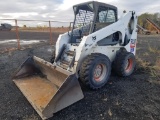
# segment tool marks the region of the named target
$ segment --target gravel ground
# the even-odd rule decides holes
[[[124,78],[116,76],[113,72],[111,76],[109,83],[99,90],[95,91],[90,90],[86,88],[82,85],[82,89],[84,93],[85,98],[78,102],[70,106],[55,114],[50,120],[112,120],[160,120],[160,81],[159,77],[160,75],[158,72],[158,77],[154,77],[145,69],[138,63],[135,72],[129,77]],[[27,57],[31,55],[35,55],[48,61],[49,61],[51,53],[53,46],[45,45],[40,47],[26,49],[22,51],[17,51],[1,54],[0,55],[0,108],[0,120],[18,120],[16,119],[32,120],[41,119],[26,99],[21,93],[12,81],[11,76],[17,68]],[[153,53],[148,47],[155,48],[160,51],[160,36],[149,36],[141,35],[138,37],[137,52],[137,59],[142,59],[142,61],[146,61],[150,62],[149,66],[154,66],[160,55],[159,53]]]

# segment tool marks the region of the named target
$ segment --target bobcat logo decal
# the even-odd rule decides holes
[[[93,36],[92,39],[94,43],[96,40],[96,36]]]

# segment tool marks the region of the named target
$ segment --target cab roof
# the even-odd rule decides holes
[[[76,7],[83,7],[81,8],[85,7],[85,5],[93,4],[93,7],[96,9],[98,9],[99,5],[100,6],[108,7],[117,11],[117,7],[116,7],[112,5],[100,2],[96,1],[88,1],[90,2],[86,2],[78,4],[73,6],[73,8]]]

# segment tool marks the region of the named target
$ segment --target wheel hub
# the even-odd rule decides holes
[[[106,66],[102,64],[99,64],[95,67],[94,72],[94,78],[96,82],[99,82],[103,80],[105,76],[106,72]]]
[[[131,58],[127,60],[126,63],[125,68],[126,72],[130,72],[132,70],[133,64],[133,60]]]

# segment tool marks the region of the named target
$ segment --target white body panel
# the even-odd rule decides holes
[[[68,44],[69,42],[70,37],[69,37],[68,33],[63,34],[59,35],[58,39],[56,43],[56,56],[54,57],[58,57],[57,56],[64,44]]]
[[[71,51],[75,51],[76,55],[75,58],[74,67],[69,70],[76,74],[78,72],[82,62],[83,62],[84,58],[92,53],[100,53],[105,55],[109,58],[111,62],[115,59],[116,53],[120,48],[125,48],[128,52],[132,52],[135,56],[136,50],[137,31],[136,25],[137,27],[137,16],[134,12],[134,15],[133,12],[129,12],[125,14],[118,20],[118,21],[95,32],[87,36],[84,36],[81,41],[78,45],[74,45],[70,43],[68,33],[67,33],[60,35],[56,44],[56,57],[60,51],[61,50],[63,45],[65,44],[67,45],[66,49]],[[97,42],[115,33],[115,32],[119,32],[121,35],[121,44],[119,43],[118,43],[115,45],[98,46]],[[132,32],[131,34],[130,34],[128,26],[132,17],[134,17],[133,22],[131,22]],[[129,40],[130,40],[128,44],[124,46],[122,45],[124,43],[125,37],[126,35]],[[65,58],[66,60],[68,56],[64,56]]]

